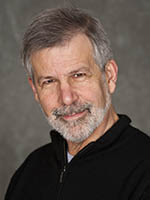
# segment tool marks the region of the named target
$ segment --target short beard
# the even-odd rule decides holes
[[[55,109],[52,114],[48,117],[47,118],[49,124],[56,130],[68,141],[70,141],[74,143],[80,143],[87,139],[102,122],[110,106],[111,102],[111,98],[107,88],[105,88],[105,93],[106,103],[104,108],[99,108],[87,102],[83,104],[79,103],[75,103],[69,106],[65,106]],[[65,121],[62,117],[66,115],[69,115],[81,112],[83,112],[84,111],[88,112],[84,116],[76,120],[70,121]]]

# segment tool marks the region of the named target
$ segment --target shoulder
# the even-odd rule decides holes
[[[42,146],[38,148],[29,154],[19,168],[16,172],[18,171],[22,171],[28,163],[34,162],[33,163],[39,160],[40,163],[40,160],[44,159],[48,157],[49,157],[50,153],[51,155],[53,150],[52,145],[52,143],[48,143],[48,144]]]
[[[48,159],[52,157],[50,155],[52,152],[52,145],[53,144],[49,143],[35,150],[27,156],[27,157],[21,165],[15,172],[10,181],[10,182],[9,186],[7,190],[6,197],[8,197],[12,192],[18,183],[18,182],[21,178],[23,176],[27,177],[27,174],[33,173],[35,168],[39,168],[41,165],[44,166]]]
[[[15,174],[17,177],[17,174],[21,174],[24,170],[26,167],[26,171],[28,169],[31,169],[35,167],[35,165],[38,169],[38,166],[44,165],[48,163],[53,156],[52,157],[53,153],[53,147],[52,143],[48,143],[48,144],[42,146],[38,148],[29,154],[22,164],[21,165],[17,170]]]
[[[127,148],[134,152],[136,156],[140,158],[140,157],[149,161],[150,162],[149,156],[150,148],[150,139],[149,135],[136,128],[132,126],[128,126],[130,127],[126,130],[126,132],[128,136],[127,139],[128,137],[127,144],[128,144]],[[131,151],[130,153],[132,154]]]
[[[136,140],[137,144],[146,145],[148,145],[149,148],[150,146],[149,147],[150,143],[150,135],[149,137],[148,133],[145,133],[138,129],[130,125],[128,130],[129,134],[131,134],[132,137],[133,135],[135,142]]]
[[[48,144],[42,146],[38,148],[29,154],[25,161],[25,162],[28,161],[28,162],[34,160],[36,161],[38,159],[42,160],[40,159],[44,159],[48,157],[49,157],[49,155],[53,153],[53,147],[52,143],[48,143]]]

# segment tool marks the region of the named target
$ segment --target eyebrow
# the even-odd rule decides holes
[[[89,72],[90,71],[88,67],[81,67],[81,68],[74,70],[70,72],[69,73],[69,74],[73,74],[83,70],[87,72]]]

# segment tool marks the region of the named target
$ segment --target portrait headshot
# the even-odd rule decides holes
[[[119,0],[69,1],[43,1],[36,0],[19,2],[15,0],[14,3],[7,1],[2,5],[1,21],[2,25],[1,43],[2,47],[1,60],[1,88],[2,92],[1,111],[1,125],[2,129],[1,140],[2,149],[0,155],[2,164],[0,168],[1,178],[0,198],[7,200],[96,200],[150,200],[150,133],[149,129],[150,95],[149,88],[150,70],[149,66],[150,50],[150,30],[149,26],[150,18],[150,4],[147,0],[130,2]]]

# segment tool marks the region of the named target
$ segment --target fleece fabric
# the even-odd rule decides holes
[[[150,138],[145,134],[130,125],[131,120],[126,115],[120,115],[118,121],[101,137],[96,141],[89,144],[76,155],[73,158],[68,164],[67,159],[67,145],[64,139],[55,131],[51,132],[52,143],[50,143],[36,150],[30,154],[21,166],[16,172],[12,178],[5,197],[5,200],[150,200]]]

